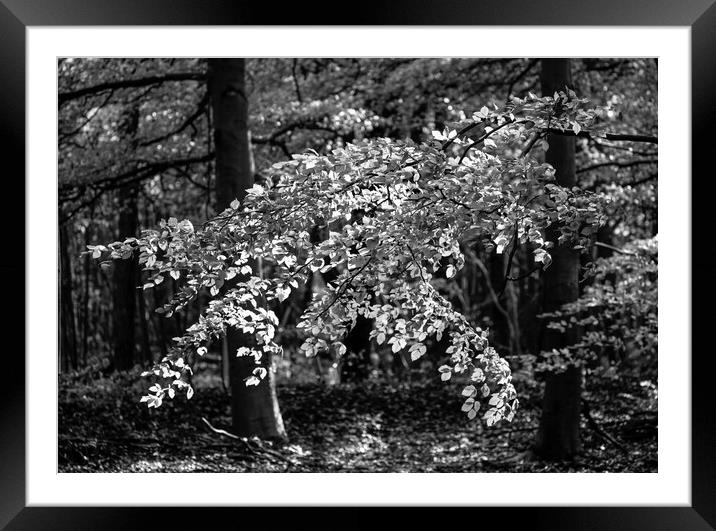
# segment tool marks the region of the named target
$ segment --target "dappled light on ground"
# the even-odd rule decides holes
[[[229,401],[221,388],[204,388],[190,401],[177,401],[162,410],[148,410],[138,403],[131,385],[124,385],[121,376],[83,384],[64,379],[60,397],[59,463],[61,472],[513,472],[656,472],[656,407],[654,387],[629,381],[628,389],[623,380],[591,392],[596,402],[609,404],[609,409],[591,412],[604,431],[624,443],[625,453],[583,423],[584,453],[575,462],[547,463],[529,457],[537,423],[539,386],[522,389],[523,408],[511,424],[502,423],[491,429],[467,420],[460,412],[460,399],[450,387],[436,383],[343,385],[329,388],[320,385],[282,386],[278,389],[290,442],[282,444],[251,440],[244,443],[209,431],[200,420],[203,416],[218,428],[230,429]]]

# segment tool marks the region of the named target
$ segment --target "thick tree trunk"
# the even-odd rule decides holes
[[[582,384],[581,368],[572,366],[563,371],[548,374],[546,378],[542,415],[537,436],[535,451],[540,457],[551,459],[570,459],[581,451],[581,444],[579,427]],[[543,298],[543,311],[550,312],[558,309],[561,305],[578,299],[579,254],[568,246],[558,246],[552,250],[553,263],[544,273]],[[555,168],[557,183],[570,188],[576,184],[575,153],[575,138],[550,134],[548,138],[549,146],[545,160]],[[542,94],[546,96],[571,85],[570,59],[543,59],[541,75]],[[574,333],[562,333],[544,328],[541,334],[541,351],[564,347],[574,341]],[[550,240],[556,241],[557,233],[553,232],[550,236]]]
[[[254,184],[248,129],[248,104],[245,92],[245,59],[211,59],[209,65],[209,88],[212,105],[216,159],[216,185],[217,211],[223,211],[235,199],[243,200],[246,190]],[[284,439],[286,435],[276,395],[274,374],[270,357],[265,355],[263,362],[268,374],[258,386],[246,387],[245,381],[256,367],[252,358],[241,358],[236,356],[237,349],[251,340],[236,330],[229,330],[226,339],[228,349],[233,430],[237,435]]]
[[[114,370],[127,370],[133,367],[136,361],[135,350],[135,294],[138,282],[137,275],[137,266],[134,259],[117,261],[114,265],[112,280],[114,366]],[[133,186],[120,188],[118,195],[119,208],[118,231],[119,239],[135,235],[137,230],[137,189]]]
[[[61,348],[60,353],[60,368],[65,371],[70,368],[77,369],[78,365],[76,328],[74,304],[72,294],[72,275],[69,245],[68,224],[60,226],[59,244],[60,258],[60,341]]]

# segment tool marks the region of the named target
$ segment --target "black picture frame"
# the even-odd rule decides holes
[[[355,5],[288,3],[279,7],[274,3],[209,0],[0,0],[0,149],[3,154],[5,191],[21,212],[3,209],[4,259],[0,264],[7,306],[15,323],[6,324],[8,332],[25,328],[25,283],[33,280],[26,277],[24,209],[25,187],[25,30],[27,26],[140,25],[274,25],[293,24],[320,25],[482,25],[687,26],[691,27],[692,129],[682,134],[692,134],[692,281],[700,284],[692,293],[692,318],[692,505],[688,507],[610,507],[448,508],[451,523],[456,518],[484,526],[486,519],[538,529],[716,529],[716,417],[712,411],[713,354],[707,341],[697,342],[698,337],[706,339],[712,314],[707,305],[714,302],[713,275],[715,267],[708,257],[709,231],[713,223],[708,217],[705,203],[701,209],[696,203],[713,199],[709,159],[716,143],[716,60],[710,56],[716,49],[716,0],[603,0],[597,3],[578,0],[501,0],[422,2],[395,1],[384,4],[364,0]],[[9,348],[10,333],[6,335],[0,414],[0,526],[9,530],[74,529],[143,529],[161,525],[181,529],[198,529],[222,521],[229,527],[243,526],[253,518],[280,517],[305,519],[307,508],[133,508],[25,507],[25,359],[16,353],[24,351],[24,335],[18,348]],[[321,514],[320,521],[353,527],[374,525],[384,508],[348,508],[338,515]],[[410,514],[422,519],[423,509],[412,509]]]

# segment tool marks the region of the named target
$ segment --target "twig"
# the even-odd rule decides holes
[[[347,289],[351,286],[353,281],[368,265],[371,261],[375,255],[371,255],[365,264],[364,264],[348,279],[346,283],[342,284],[337,291],[335,297],[332,302],[317,315],[316,318],[317,319],[323,316],[343,295]]]
[[[583,408],[583,412],[591,428],[601,437],[611,443],[621,451],[626,454],[629,454],[629,450],[620,442],[614,437],[605,431],[595,420],[591,413],[590,405],[587,399],[582,398]]]
[[[429,283],[428,279],[426,279],[423,273],[423,269],[421,264],[418,261],[415,254],[410,245],[407,245],[407,249],[408,249],[416,266],[418,267],[420,275],[424,283],[427,284]]]
[[[167,133],[151,139],[140,142],[140,146],[145,147],[161,142],[181,133],[190,126],[192,126],[195,121],[202,116],[209,103],[209,93],[207,90],[198,103],[195,111],[189,116],[175,129]]]
[[[519,124],[525,121],[517,121],[509,119],[502,124],[496,127],[490,131],[486,133],[469,145],[463,152],[459,160],[458,164],[462,163],[470,149],[486,140],[490,136],[499,130],[508,125],[513,124]]]
[[[499,301],[500,296],[495,293],[490,277],[489,272],[484,264],[473,251],[470,251],[470,255],[475,264],[476,264],[483,274],[486,285],[496,308],[504,315],[512,339],[517,337],[517,331],[518,323],[514,322],[506,308]]]
[[[505,290],[509,279],[509,274],[511,270],[512,266],[512,262],[517,250],[519,244],[518,233],[519,225],[516,221],[515,226],[515,230],[512,242],[512,248],[508,257],[504,280],[500,291],[497,297],[501,297]]]
[[[142,78],[128,79],[110,81],[66,92],[62,92],[58,93],[58,102],[60,106],[71,100],[86,96],[93,95],[111,90],[151,86],[173,81],[205,81],[206,75],[200,72],[173,72],[167,74]]]
[[[594,245],[600,247],[606,248],[618,253],[630,256],[639,256],[639,254],[621,249],[617,247],[601,242],[595,242]]]
[[[621,168],[625,168],[639,165],[648,164],[655,164],[659,161],[655,159],[636,159],[638,160],[626,161],[611,161],[596,163],[592,165],[577,169],[576,172],[577,174],[585,172],[604,167],[613,166]]]
[[[637,186],[658,178],[658,174],[655,173],[641,179],[636,180],[627,184],[627,185],[632,186]]]
[[[258,449],[253,447],[248,438],[235,435],[225,430],[216,428],[204,417],[200,418],[208,428],[215,433],[237,440],[243,443],[244,445],[251,453],[260,457],[264,457],[269,456],[292,465],[295,464],[290,460],[279,453],[261,446]]]
[[[240,437],[225,430],[216,428],[203,416],[201,419],[209,429],[215,433],[229,437],[233,439],[240,440],[247,442],[247,438]]]
[[[530,271],[516,277],[511,276],[507,276],[506,279],[509,281],[518,281],[528,277],[543,268],[539,265],[530,270]]]
[[[525,157],[531,150],[539,139],[543,136],[543,132],[537,132],[521,154],[520,157]]]
[[[509,100],[515,85],[523,78],[540,62],[536,59],[532,59],[528,61],[527,66],[514,77],[510,82],[507,93],[507,99]]]
[[[300,87],[298,82],[296,70],[297,70],[298,58],[294,58],[292,65],[292,76],[294,83],[294,85],[298,102],[301,103],[303,102],[302,93],[301,95]]]

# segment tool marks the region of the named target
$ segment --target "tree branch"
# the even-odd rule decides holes
[[[466,156],[470,149],[486,140],[490,136],[499,130],[510,124],[516,124],[523,123],[524,120],[516,121],[509,119],[502,124],[494,128],[477,139],[467,147],[462,154],[459,160],[458,164],[461,164]]]
[[[129,79],[110,81],[70,91],[58,93],[58,104],[62,105],[72,100],[87,96],[101,93],[110,90],[143,87],[160,84],[172,81],[204,81],[206,77],[205,73],[193,72],[179,72],[175,73],[169,73],[158,76],[151,76],[143,78]]]
[[[299,86],[296,69],[297,71],[298,58],[294,58],[292,64],[292,76],[295,88],[297,99],[299,103],[303,103],[302,95]]]
[[[77,134],[81,130],[92,120],[98,115],[100,110],[105,107],[113,95],[115,90],[110,90],[109,93],[100,105],[77,127],[73,130],[69,132],[59,132],[59,142],[61,143],[66,142],[67,139]]]
[[[636,186],[650,181],[658,178],[658,175],[659,174],[655,173],[641,179],[636,180],[630,183],[627,184],[630,186]]]
[[[618,440],[603,429],[596,421],[592,415],[589,401],[582,397],[583,413],[592,429],[601,437],[609,442],[610,442],[622,452],[629,455],[629,450]]]
[[[329,127],[320,125],[316,123],[302,121],[298,121],[286,125],[265,136],[252,136],[251,143],[258,144],[266,144],[277,145],[275,143],[279,137],[295,129],[317,130],[329,132],[337,136],[339,132]]]
[[[367,261],[344,283],[336,290],[336,294],[334,298],[329,305],[325,308],[316,316],[316,320],[320,318],[334,305],[340,300],[347,290],[352,284],[353,280],[366,268],[373,259],[374,255],[371,255]]]
[[[543,267],[538,265],[529,271],[518,276],[517,277],[509,276],[506,277],[506,280],[511,281],[518,281],[528,277],[534,273],[535,272],[539,271]]]
[[[77,214],[80,210],[91,205],[95,202],[107,191],[131,184],[151,177],[160,172],[193,164],[207,162],[211,161],[214,157],[214,153],[210,153],[198,157],[157,162],[133,169],[122,174],[116,176],[103,179],[86,184],[76,185],[80,187],[87,186],[93,191],[93,195],[87,200],[82,202],[59,220],[59,224],[64,224]],[[72,200],[77,199],[77,196],[60,200],[60,206]],[[74,186],[69,186],[65,186],[59,190],[61,192],[69,190]]]
[[[512,248],[509,254],[503,283],[498,297],[501,297],[505,290],[507,286],[509,279],[510,273],[512,266],[512,262],[517,250],[519,243],[518,235],[519,233],[519,226],[518,222],[515,222],[515,229],[512,241]]]
[[[606,248],[618,253],[621,254],[632,256],[639,256],[638,253],[630,252],[608,244],[607,243],[599,242],[598,241],[593,244],[596,246]]]
[[[658,137],[650,135],[627,134],[607,133],[602,136],[608,140],[640,142],[647,143],[658,144]],[[565,130],[551,127],[546,129],[546,133],[564,136],[568,136],[591,139],[595,138],[591,132],[582,130],[578,134],[571,130]]]
[[[507,99],[509,100],[515,85],[517,83],[522,79],[539,63],[539,59],[530,59],[526,67],[516,76],[510,81],[507,92]]]
[[[201,116],[204,112],[209,100],[209,94],[207,90],[201,100],[199,101],[197,109],[176,129],[158,137],[140,142],[140,146],[145,147],[160,142],[169,138],[182,132]]]
[[[606,162],[598,163],[575,170],[577,174],[589,171],[603,167],[612,166],[621,167],[619,168],[630,167],[645,164],[654,164],[659,161],[656,159],[638,159],[640,160],[624,161],[610,161]]]

